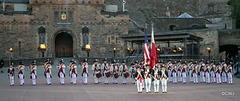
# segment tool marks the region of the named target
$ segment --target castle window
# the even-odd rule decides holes
[[[45,28],[42,26],[38,28],[39,38],[39,42],[40,44],[45,43]]]
[[[89,28],[85,26],[85,27],[82,28],[83,40],[83,47],[85,47],[85,45],[89,43]]]
[[[57,21],[55,22],[59,21],[59,11],[55,11],[54,14],[54,21]]]
[[[169,27],[170,31],[174,31],[176,29],[176,25],[170,25]]]
[[[69,21],[73,21],[73,17],[74,19],[73,15],[73,11],[69,11],[68,14],[69,16],[68,17]]]

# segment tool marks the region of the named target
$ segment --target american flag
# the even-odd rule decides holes
[[[147,36],[147,29],[145,29],[145,39],[144,52],[144,56],[145,64],[149,64],[150,62],[149,50]]]

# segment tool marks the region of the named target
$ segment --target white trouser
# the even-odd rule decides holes
[[[72,73],[72,83],[75,84],[76,84],[76,79],[77,75],[74,73]]]
[[[117,80],[114,76],[113,74],[113,83],[117,83]]]
[[[84,84],[87,84],[87,73],[83,73],[83,78]]]
[[[230,71],[228,74],[228,83],[231,84],[233,83],[232,78],[232,73]]]
[[[192,71],[191,69],[189,72],[190,83],[191,82],[193,82]]]
[[[221,77],[219,73],[216,73],[216,75],[217,83],[221,83]]]
[[[106,73],[105,75],[106,71],[104,71],[104,79],[105,83],[108,83],[108,77],[106,77]]]
[[[71,83],[73,83],[72,75],[72,71],[70,69],[69,73],[71,78]]]
[[[173,72],[173,83],[177,83],[177,79],[176,72]]]
[[[64,75],[61,71],[60,74],[60,84],[64,84]]]
[[[132,83],[135,83],[135,80],[134,75],[130,75],[133,77],[131,77],[132,79]]]
[[[35,85],[36,85],[36,76],[33,72],[31,75],[32,75],[32,84]]]
[[[122,74],[122,83],[126,83],[126,77],[125,79],[123,72]]]
[[[168,70],[168,72],[169,82],[172,81],[172,76],[171,78],[172,73],[171,70]]]
[[[144,85],[144,79],[142,79],[142,87],[144,90],[145,86],[144,88],[145,83]]]
[[[186,83],[186,72],[183,72],[182,75],[182,80],[183,78],[182,82],[185,83]]]
[[[95,82],[96,84],[100,82],[99,80],[100,79],[96,77],[96,73],[94,76]]]
[[[222,74],[222,82],[225,83],[223,82],[227,83],[227,79],[226,74],[224,71]]]
[[[200,80],[201,82],[205,82],[204,72],[202,70],[200,73]]]
[[[194,83],[198,83],[198,77],[197,73],[193,73],[193,81]]]
[[[46,78],[47,84],[51,84],[51,78],[49,73],[46,73]]]
[[[178,79],[179,83],[181,80],[182,82],[181,71],[178,71]]]
[[[21,85],[25,84],[24,83],[24,79],[23,74],[19,74],[20,84]]]
[[[210,73],[209,72],[205,72],[206,79],[206,83],[210,83]]]
[[[10,85],[14,85],[14,76],[10,74],[9,77],[10,81]]]
[[[212,84],[213,82],[217,82],[215,80],[215,74],[212,70],[211,72],[211,80]]]
[[[143,81],[141,84],[139,79],[138,78],[137,83],[137,88],[138,92],[142,92],[142,87]]]
[[[162,80],[161,78],[162,88],[162,92],[167,92],[167,79],[163,78]]]
[[[145,79],[146,87],[146,92],[151,92],[151,78],[147,78]]]
[[[155,79],[154,82],[154,92],[159,92],[159,84],[160,80]]]

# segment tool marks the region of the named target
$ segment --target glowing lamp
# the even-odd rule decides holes
[[[40,49],[46,50],[44,49],[46,49],[46,45],[43,43],[44,44],[40,44]]]
[[[11,53],[13,50],[12,48],[9,49]]]
[[[158,47],[157,50],[157,51],[161,51]]]
[[[211,50],[211,48],[207,47],[207,50]]]
[[[174,53],[176,53],[176,50],[173,50]]]
[[[92,49],[91,48],[90,43],[89,43],[87,44],[86,44],[85,48],[88,50]]]

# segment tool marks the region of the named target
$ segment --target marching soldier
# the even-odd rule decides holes
[[[190,82],[193,82],[192,73],[192,71],[193,67],[192,69],[193,65],[192,62],[194,61],[190,60],[188,66],[188,70],[189,74]]]
[[[15,69],[13,67],[13,63],[11,63],[8,70],[8,75],[10,82],[10,86],[14,86],[14,73],[15,75],[14,71]]]
[[[36,84],[37,73],[36,69],[37,70],[36,62],[34,60],[31,65],[29,66],[30,74],[30,78],[32,79],[32,83],[34,87]]]
[[[160,75],[160,68],[159,67],[155,67],[154,69],[153,67],[153,73],[152,71],[153,75],[152,73],[154,80],[154,91],[155,93],[159,93],[159,89]]]
[[[187,73],[186,75],[187,70],[186,72],[187,66],[186,65],[186,61],[184,61],[182,67],[181,71],[182,69],[181,74],[182,72],[182,77],[183,81],[182,79],[183,84],[186,84],[186,77]]]
[[[60,84],[63,85],[64,85],[65,69],[66,67],[64,64],[63,58],[58,65],[57,68],[59,71],[58,72],[58,76],[60,79]]]
[[[81,67],[82,67],[82,73],[84,84],[85,85],[87,85],[87,81],[88,73],[88,66],[87,59],[84,59]]]
[[[182,75],[181,71],[182,69],[181,60],[179,60],[177,66],[178,70],[177,68],[178,81],[179,82],[183,81],[182,80]]]
[[[112,65],[110,68],[110,72],[112,72],[113,80],[113,84],[117,84],[117,77],[116,79],[115,75],[118,77],[119,76],[118,71],[118,66],[116,64],[116,60],[113,60]]]
[[[137,87],[138,93],[142,93],[142,88],[143,90],[142,83],[143,85],[142,79],[144,79],[144,75],[139,66],[137,64],[136,69],[137,67],[137,71],[134,76],[135,78]]]
[[[193,73],[192,71],[193,75],[193,82],[194,84],[198,84],[198,68],[199,66],[197,64],[197,60],[193,65]]]
[[[46,81],[48,85],[51,85],[51,80],[52,76],[51,72],[52,66],[51,65],[51,61],[48,61],[46,65],[43,67],[44,71],[44,76],[45,74]]]
[[[126,84],[126,79],[124,75],[124,73],[129,72],[127,71],[128,69],[126,64],[126,60],[125,59],[122,63],[122,64],[119,68],[120,74],[121,72],[122,80],[122,84]]]
[[[146,68],[144,72],[145,76],[144,74],[146,86],[146,93],[150,93],[151,91],[151,73],[152,75],[151,71],[152,72],[150,68],[149,64],[146,64]]]
[[[72,63],[75,61],[71,60],[67,67],[69,68],[69,75],[71,78],[71,83],[72,85],[73,81],[71,74],[72,76]]]
[[[23,62],[19,62],[19,65],[17,66],[18,72],[18,77],[20,80],[20,85],[23,86],[24,84],[24,70],[25,66],[24,66]]]
[[[98,59],[95,59],[93,66],[92,64],[92,69],[95,81],[95,85],[96,84],[100,83],[99,78],[96,76],[99,75],[101,75],[101,68],[100,64],[97,62],[99,62]],[[100,73],[100,74],[99,74],[99,73]]]
[[[217,84],[221,84],[221,75],[220,77],[221,66],[220,65],[222,64],[219,63],[216,68],[216,72],[215,70],[216,74]]]
[[[107,61],[106,57],[103,61],[104,62],[101,66],[101,68],[103,71],[103,73],[105,84],[108,84],[108,77],[106,75],[107,72],[110,72],[109,69],[110,71],[110,68],[107,62]]]
[[[162,66],[162,70],[160,71],[161,79],[162,89],[162,93],[167,93],[167,83],[168,77],[168,73],[165,69],[165,66]]]
[[[140,64],[140,69],[142,73],[143,71],[143,75],[145,71],[145,67],[142,61]],[[144,84],[145,86],[144,81],[144,79],[142,79],[143,84],[142,85],[142,86],[144,90]],[[138,61],[136,61],[135,64],[138,64]]]
[[[205,69],[206,83],[209,84],[210,84],[210,70],[209,61],[207,61],[205,68]]]
[[[210,67],[211,81],[213,83],[217,82],[216,81],[215,78],[215,74],[216,64],[215,66],[214,61],[212,61]]]
[[[76,61],[73,61],[71,67],[72,65],[71,69],[72,68],[71,72],[72,84],[75,85],[76,85],[77,71]]]
[[[204,72],[204,68],[205,64],[204,65],[203,60],[201,60],[199,64],[200,74],[200,79],[201,83],[204,82],[205,82]]]
[[[166,65],[166,66],[168,70],[168,72],[169,82],[173,81],[172,80],[172,76],[171,78],[172,73],[171,68],[172,66],[171,59],[169,60],[168,61]]]
[[[176,73],[177,69],[177,65],[175,60],[175,65],[174,63],[172,67],[171,68],[171,69],[173,76],[173,84],[176,84],[177,82],[177,75],[176,77],[177,73],[176,75],[177,71]]]
[[[227,64],[223,63],[222,62],[223,66],[222,64],[222,70],[221,75],[222,73],[222,81],[223,83],[227,83],[227,76],[226,78],[227,74],[227,70],[226,72],[227,66]]]
[[[132,63],[130,68],[129,69],[130,74],[131,72],[132,83],[135,84],[135,77],[134,76],[136,72],[136,68],[134,67],[134,63]]]
[[[232,69],[231,62],[228,66],[227,75],[228,73],[228,83],[231,84],[233,83],[232,78]]]

